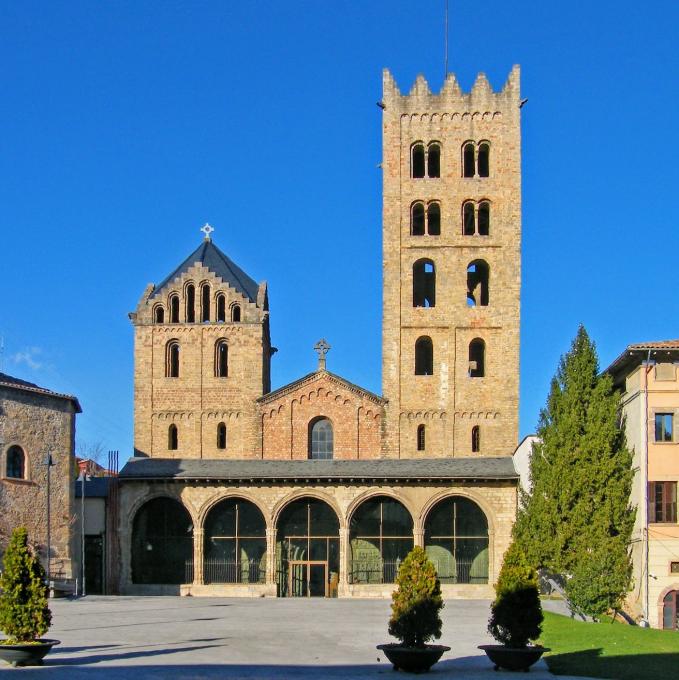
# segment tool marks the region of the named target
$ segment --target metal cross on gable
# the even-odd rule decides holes
[[[205,234],[205,240],[209,241],[210,239],[211,241],[211,233],[214,232],[214,228],[208,223],[206,221],[205,225],[199,230]]]
[[[326,360],[325,356],[331,347],[324,338],[319,340],[314,347],[314,349],[318,354],[318,370],[325,370],[326,366]]]

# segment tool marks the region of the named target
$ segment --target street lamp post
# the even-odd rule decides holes
[[[86,597],[85,555],[85,483],[88,477],[83,469],[78,479],[81,483],[81,582],[82,584],[81,595]]]
[[[44,464],[47,468],[47,501],[46,505],[47,513],[47,555],[46,578],[49,586],[51,575],[51,530],[50,495],[51,473],[51,468],[55,465],[53,461],[51,453],[48,453],[45,460]]]

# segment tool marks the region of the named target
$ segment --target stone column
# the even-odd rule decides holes
[[[274,528],[269,527],[266,531],[266,542],[267,546],[266,557],[266,584],[275,590],[276,562],[276,543],[275,541],[276,533]]]
[[[348,572],[351,567],[350,561],[351,557],[350,552],[349,526],[341,526],[339,532],[339,570],[338,597],[345,597],[349,596]]]
[[[193,544],[194,575],[193,582],[194,585],[203,585],[204,583],[203,561],[204,555],[204,532],[202,528],[200,529],[194,529]]]
[[[416,527],[413,533],[414,541],[414,546],[419,547],[424,547],[424,533],[420,527]]]

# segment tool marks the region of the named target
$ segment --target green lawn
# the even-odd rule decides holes
[[[539,642],[552,650],[545,657],[550,670],[557,675],[576,675],[619,680],[654,680],[679,677],[679,632],[645,629],[608,621],[600,623],[585,623],[545,611],[542,636]]]

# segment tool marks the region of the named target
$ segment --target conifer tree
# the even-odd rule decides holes
[[[594,563],[600,564],[607,549],[615,559],[606,561],[618,597],[608,595],[602,599],[590,590],[576,587],[573,604],[584,611],[590,610],[590,600],[619,602],[629,587],[631,571],[628,550],[635,513],[630,507],[632,461],[619,420],[619,394],[615,392],[609,374],[599,375],[596,348],[581,325],[569,351],[562,359],[552,381],[546,407],[541,411],[537,430],[538,440],[533,446],[530,469],[531,493],[522,493],[522,501],[515,527],[515,535],[532,565],[571,577],[585,578],[583,572],[591,573]]]

